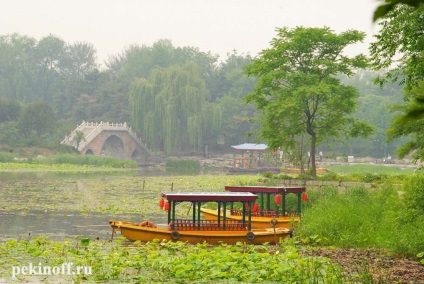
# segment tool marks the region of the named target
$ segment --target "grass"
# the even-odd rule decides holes
[[[137,169],[138,167],[137,163],[133,160],[124,160],[107,157],[103,157],[91,155],[80,155],[62,154],[46,157],[34,158],[30,158],[23,160],[15,160],[13,153],[0,152],[0,170],[17,170],[28,169],[51,170],[63,171],[67,169],[73,171],[80,169],[87,170],[91,168],[112,168]]]
[[[334,173],[341,174],[362,174],[366,173],[383,174],[413,174],[416,170],[415,168],[407,167],[403,167],[392,165],[383,165],[361,164],[345,164],[341,165],[327,165],[324,167]]]
[[[417,214],[416,218],[411,218],[411,212],[423,207],[422,202],[415,204],[410,194],[417,189],[416,185],[413,190],[407,189],[403,186],[384,184],[376,189],[372,188],[358,187],[340,191],[335,188],[321,188],[308,190],[309,200],[304,206],[304,215],[298,232],[301,237],[306,238],[313,236],[318,236],[324,245],[332,245],[344,248],[357,248],[364,249],[370,247],[384,248],[395,253],[411,257],[423,250],[424,246],[424,219],[421,214]],[[410,183],[417,184],[417,180],[422,180],[423,176],[415,176]]]

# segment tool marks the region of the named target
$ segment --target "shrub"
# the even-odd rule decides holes
[[[9,162],[14,162],[14,154],[9,152],[0,152],[0,162],[4,163]]]

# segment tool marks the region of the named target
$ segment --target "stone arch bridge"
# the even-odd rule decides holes
[[[87,122],[83,121],[80,125],[67,136],[65,138],[61,143],[62,144],[71,146],[75,148],[82,154],[90,154],[100,156],[107,156],[122,159],[132,159],[137,160],[138,164],[146,164],[153,155],[142,140],[131,129],[126,123],[94,122]]]

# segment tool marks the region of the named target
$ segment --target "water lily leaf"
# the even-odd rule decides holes
[[[90,243],[90,239],[88,238],[82,238],[80,243],[81,243],[82,246],[88,246]]]

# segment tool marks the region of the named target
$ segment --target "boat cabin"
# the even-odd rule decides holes
[[[280,150],[276,151],[271,151],[266,144],[245,143],[240,145],[230,146],[234,151],[234,155],[232,163],[230,167],[230,172],[272,172],[279,173],[281,164],[280,159]]]
[[[306,187],[276,187],[254,186],[225,186],[225,190],[229,192],[245,192],[245,193],[249,192],[259,196],[259,208],[252,213],[253,216],[275,217],[282,216],[296,216],[300,217],[301,213],[301,200],[306,198]],[[291,193],[297,195],[297,211],[286,210],[287,203],[286,196]],[[271,210],[271,196],[275,197],[276,208],[275,210]],[[235,209],[231,208],[233,215],[239,214],[243,214]]]
[[[168,219],[168,223],[172,231],[177,230],[246,230],[251,231],[251,219],[252,213],[251,209],[257,198],[255,194],[248,192],[167,192],[162,194],[162,198],[168,202],[169,202]],[[201,211],[200,209],[203,203],[216,202],[218,206],[218,217],[216,222],[212,223],[211,221],[201,220]],[[191,202],[193,210],[192,219],[177,219],[175,213],[176,205],[183,202]],[[226,216],[227,206],[232,207],[235,202],[238,202],[242,204],[243,212],[241,221],[227,220]]]

